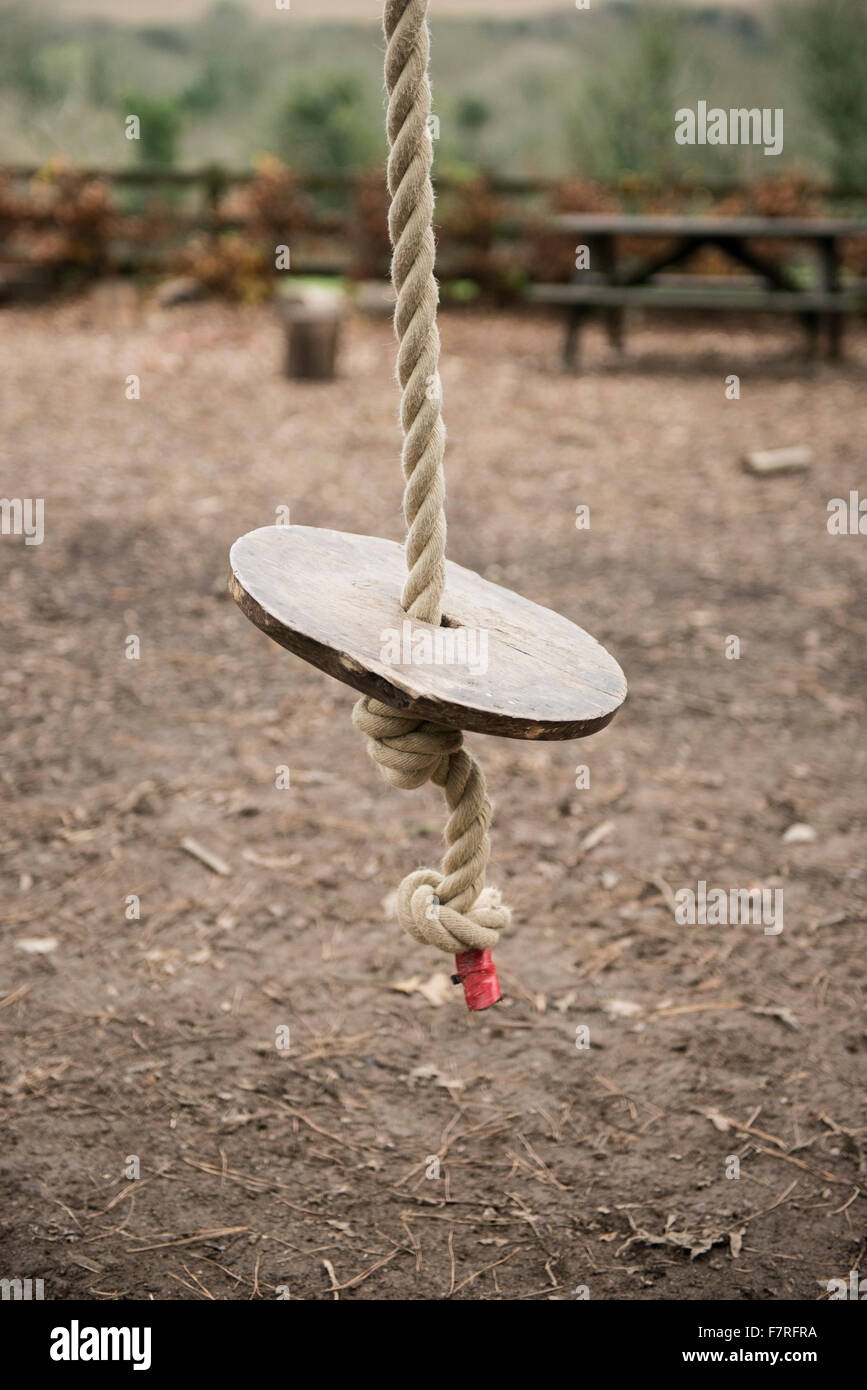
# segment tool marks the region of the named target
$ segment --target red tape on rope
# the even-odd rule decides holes
[[[457,973],[453,978],[455,983],[463,984],[466,1003],[469,1011],[481,1011],[499,1002],[502,998],[496,970],[489,949],[483,950],[469,950],[460,954],[455,957]]]

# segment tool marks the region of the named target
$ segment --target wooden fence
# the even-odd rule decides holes
[[[42,167],[0,166],[0,262],[34,268],[53,284],[76,275],[189,272],[230,293],[264,292],[275,272],[275,247],[288,246],[293,273],[372,279],[387,274],[386,190],[383,171],[338,175],[302,175],[270,159],[254,169],[232,170],[215,165],[193,170],[136,166],[120,168],[69,168],[58,162]],[[548,228],[553,213],[572,211],[671,213],[684,211],[801,216],[851,212],[863,215],[867,200],[865,188],[830,188],[792,173],[745,187],[728,183],[664,183],[626,176],[615,185],[479,175],[468,178],[439,177],[436,182],[440,277],[458,293],[510,296],[531,280],[567,280],[574,251]]]

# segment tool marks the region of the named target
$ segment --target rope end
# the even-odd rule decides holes
[[[453,978],[454,982],[463,984],[467,1008],[471,1011],[481,1011],[499,1002],[502,997],[496,971],[489,948],[484,950],[469,950],[455,956],[457,974]]]

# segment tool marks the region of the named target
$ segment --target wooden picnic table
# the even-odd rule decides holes
[[[827,324],[830,356],[838,359],[842,352],[844,316],[860,308],[864,295],[842,286],[840,244],[843,240],[867,237],[867,223],[843,219],[632,215],[620,214],[571,214],[555,217],[550,224],[554,231],[574,237],[590,249],[590,269],[575,269],[570,284],[534,286],[529,295],[536,302],[565,306],[568,312],[563,357],[567,367],[575,364],[580,328],[589,311],[605,311],[611,343],[622,348],[624,310],[631,306],[701,310],[752,310],[794,313],[801,317],[807,330],[809,355],[816,356],[820,324]],[[665,277],[664,273],[692,258],[700,249],[710,246],[720,249],[750,272],[750,276]],[[818,258],[817,284],[805,287],[787,266],[764,254],[754,243],[773,240],[807,245]],[[625,263],[620,255],[623,238],[665,239],[671,244],[664,250],[641,261]]]

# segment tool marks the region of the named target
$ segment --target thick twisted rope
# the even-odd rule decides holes
[[[398,919],[406,931],[417,940],[453,954],[495,946],[499,932],[511,919],[496,890],[485,887],[485,873],[490,851],[488,833],[492,812],[480,763],[463,747],[463,733],[417,719],[370,697],[363,697],[354,708],[353,721],[368,738],[368,751],[392,785],[411,790],[430,780],[443,788],[450,814],[445,833],[448,848],[440,871],[422,867],[404,878],[398,891]]]
[[[438,301],[433,230],[432,143],[428,124],[430,113],[428,0],[386,0],[384,17],[389,144],[388,183],[391,200],[389,226],[393,250],[392,277],[397,297],[394,327],[399,344],[397,370],[403,392],[401,410],[405,496],[407,579],[401,602],[411,618],[439,626],[445,581],[445,487],[443,463],[445,440],[438,369],[440,343],[436,320]],[[448,847],[440,870],[421,868],[406,876],[398,890],[398,917],[405,930],[418,941],[450,953],[491,948],[511,918],[496,889],[484,887],[492,812],[480,763],[463,747],[463,733],[409,715],[368,696],[356,703],[352,720],[368,738],[368,751],[392,785],[410,790],[430,781],[443,788],[450,815],[444,836]]]
[[[439,296],[434,272],[435,244],[432,223],[434,196],[430,173],[434,156],[430,132],[431,92],[428,78],[429,34],[426,19],[428,0],[386,0],[384,24],[388,44],[385,71],[389,102],[387,125],[389,141],[388,186],[391,199],[389,227],[393,249],[392,278],[397,297],[395,329],[399,344],[397,371],[402,390],[401,420],[405,438],[402,459],[406,486],[403,504],[407,526],[406,550],[408,574],[401,603],[411,617],[439,626],[445,579],[446,520],[443,460],[445,440],[438,369],[440,342],[436,319]]]

